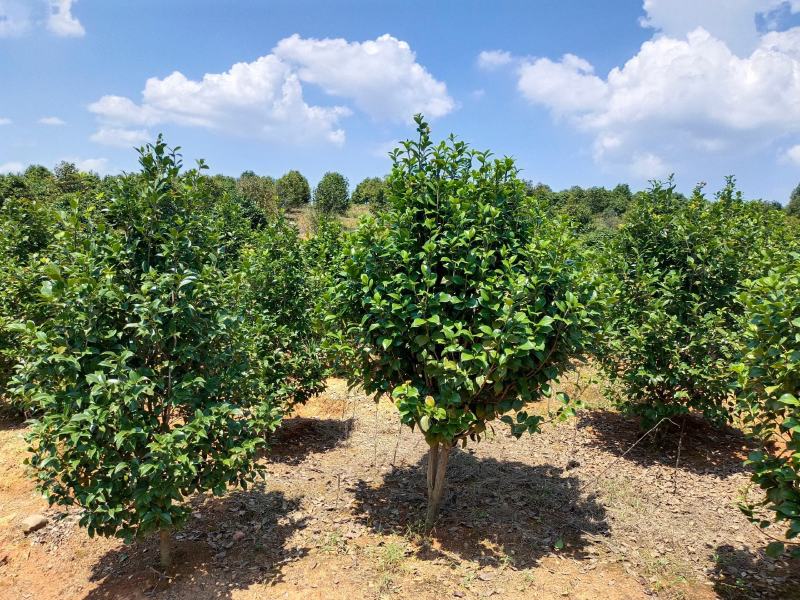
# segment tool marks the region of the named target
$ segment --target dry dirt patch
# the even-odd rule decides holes
[[[157,539],[145,539],[127,547],[117,540],[91,539],[76,524],[78,513],[48,510],[24,477],[22,427],[0,426],[0,598],[166,598],[200,600],[208,598],[521,598],[800,598],[796,564],[767,559],[761,551],[764,540],[734,506],[749,477],[739,466],[745,443],[735,431],[709,433],[699,422],[687,426],[680,463],[675,467],[675,448],[641,444],[622,457],[639,435],[636,424],[607,409],[587,413],[571,422],[547,426],[540,435],[513,440],[500,425],[486,441],[455,453],[449,473],[451,488],[435,533],[429,540],[418,535],[425,502],[424,464],[426,447],[420,435],[399,428],[393,405],[384,401],[377,405],[333,379],[325,394],[300,408],[275,435],[264,486],[218,498],[203,496],[193,499],[194,517],[176,537],[176,567],[165,574],[158,572]],[[19,519],[46,510],[49,526],[26,537],[19,530]],[[598,398],[597,390],[576,379],[564,384],[591,400]]]

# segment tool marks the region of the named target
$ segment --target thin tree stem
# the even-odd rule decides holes
[[[435,460],[429,460],[428,501],[428,508],[426,517],[425,528],[426,533],[429,533],[433,528],[437,519],[443,497],[446,481],[446,470],[452,445],[446,442],[436,444],[431,446],[431,454],[435,456]]]
[[[160,553],[160,564],[165,570],[171,566],[171,548],[172,542],[170,530],[163,528],[159,531]]]

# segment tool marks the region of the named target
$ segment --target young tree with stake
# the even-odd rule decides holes
[[[496,418],[510,425],[514,435],[537,431],[543,417],[525,412],[525,404],[551,394],[550,384],[582,348],[594,323],[596,296],[575,237],[563,223],[548,217],[527,197],[512,158],[492,159],[488,153],[475,151],[453,138],[435,145],[423,117],[416,116],[418,140],[406,142],[392,154],[393,164],[386,191],[388,211],[363,222],[353,237],[344,270],[332,291],[329,321],[336,344],[349,359],[351,383],[364,385],[366,392],[393,397],[403,423],[422,432],[429,446],[427,475],[428,491],[427,531],[433,528],[444,493],[447,463],[454,445],[481,438],[488,422]]]

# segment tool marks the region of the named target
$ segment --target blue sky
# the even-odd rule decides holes
[[[0,171],[14,171],[34,162],[51,166],[63,158],[103,173],[135,168],[133,147],[163,131],[169,143],[182,145],[186,158],[204,157],[214,171],[235,175],[246,169],[277,176],[298,167],[314,183],[326,170],[341,170],[352,182],[388,171],[387,149],[411,133],[410,116],[417,111],[430,115],[435,135],[455,134],[477,147],[516,157],[525,177],[559,188],[628,182],[638,188],[673,171],[681,190],[705,180],[712,192],[720,187],[726,174],[735,174],[746,195],[785,202],[800,173],[800,0],[673,0],[423,1],[129,0],[0,0]]]

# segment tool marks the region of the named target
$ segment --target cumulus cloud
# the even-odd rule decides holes
[[[762,22],[764,27],[776,27],[776,14],[782,11],[795,12],[800,11],[800,0],[704,0],[700,2],[696,0],[644,0],[643,7],[645,15],[640,21],[643,26],[651,28],[667,36],[679,38],[700,27],[723,42],[736,53],[744,56],[750,54],[759,43],[758,21]]]
[[[569,53],[557,60],[549,58],[519,58],[515,64],[518,92],[532,104],[548,108],[554,118],[592,136],[592,155],[598,163],[619,168],[641,178],[659,177],[673,169],[713,156],[729,158],[786,145],[786,137],[800,136],[800,27],[779,31],[763,31],[756,36],[757,43],[747,55],[739,56],[727,42],[703,27],[696,27],[684,34],[672,35],[705,15],[696,2],[690,5],[699,9],[692,21],[688,1],[675,0],[673,13],[665,10],[663,0],[645,0],[647,26],[659,29],[652,39],[642,44],[637,53],[621,66],[614,67],[606,76],[596,73],[592,63]],[[748,10],[752,23],[756,9],[767,11],[779,6],[789,11],[800,7],[766,0],[724,0],[737,20]],[[710,5],[724,1],[709,0]]]
[[[72,13],[72,6],[78,0],[0,0],[0,38],[19,37],[28,33],[37,28],[43,27],[55,35],[62,37],[82,37],[86,33],[81,23]]]
[[[650,180],[651,179],[665,179],[673,170],[662,158],[650,152],[637,152],[631,157],[630,170],[633,175],[642,179]]]
[[[339,145],[344,144],[345,132],[340,122],[354,111],[344,103],[326,106],[309,104],[304,97],[304,83],[319,86],[326,94],[351,102],[353,106],[374,118],[390,121],[406,121],[416,112],[422,111],[432,117],[440,116],[454,109],[454,103],[447,93],[445,84],[436,80],[418,63],[408,44],[388,35],[366,42],[351,42],[341,39],[304,39],[294,35],[279,42],[272,52],[251,62],[237,63],[224,73],[207,73],[199,80],[191,79],[177,71],[162,79],[153,77],[147,80],[139,103],[127,97],[106,95],[88,107],[100,121],[101,129],[91,137],[102,144],[119,137],[111,134],[124,131],[144,134],[146,128],[169,123],[218,130],[237,135],[297,143],[323,141]]]
[[[75,0],[49,0],[49,6],[50,12],[46,23],[47,29],[58,36],[69,37],[81,37],[85,35],[85,31],[80,21],[72,15],[72,5]]]
[[[79,171],[86,172],[94,172],[100,174],[104,174],[108,172],[108,158],[89,158],[85,159],[80,159],[73,162]]]
[[[800,166],[800,143],[788,149],[785,153],[785,159],[799,166]]]
[[[54,116],[46,116],[48,117],[43,117],[38,120],[39,124],[51,126],[62,126],[66,124],[66,122],[59,118]]]
[[[478,56],[477,63],[478,67],[485,70],[493,70],[510,64],[514,59],[510,52],[498,50],[481,51]]]
[[[560,61],[554,62],[546,58],[539,59],[531,62],[523,62],[519,69],[518,89],[528,100],[548,106],[557,116],[580,114],[601,110],[608,102],[608,86],[604,81],[595,75],[592,65],[586,61],[572,54],[566,54]]]
[[[23,171],[24,167],[23,163],[16,161],[13,161],[0,164],[0,174],[17,173]]]
[[[301,81],[317,85],[330,95],[351,100],[357,108],[376,119],[403,122],[410,122],[414,114],[420,112],[431,118],[443,116],[455,109],[455,103],[448,94],[445,83],[436,80],[416,59],[415,54],[407,43],[387,34],[366,42],[349,42],[343,39],[305,39],[296,34],[279,42],[273,51],[275,57],[293,66]]]
[[[709,152],[724,151],[744,140],[754,143],[768,143],[788,133],[800,133],[800,28],[765,34],[751,56],[739,58],[722,42],[700,27],[681,40],[663,36],[644,43],[638,53],[623,66],[612,69],[606,78],[597,77],[587,61],[568,55],[555,62],[545,58],[526,62],[519,70],[518,87],[523,96],[533,103],[547,106],[556,116],[566,118],[579,128],[595,134],[595,158],[625,161],[639,148],[660,148],[665,151],[690,149]]]
[[[6,38],[17,37],[27,33],[31,27],[31,19],[30,8],[23,2],[19,0],[0,0],[0,38]]]
[[[225,73],[203,75],[202,81],[193,80],[176,71],[163,79],[148,78],[139,105],[127,97],[105,96],[89,106],[89,110],[96,114],[105,128],[121,130],[130,127],[148,127],[170,123],[218,130],[233,134],[276,140],[292,140],[296,142],[323,140],[337,144],[344,143],[344,131],[339,125],[340,119],[351,112],[344,106],[310,106],[304,99],[300,80],[290,67],[273,55],[267,55],[251,63],[238,63]],[[95,141],[103,141],[102,128],[96,135]]]
[[[124,148],[128,148],[132,146],[140,146],[147,142],[155,139],[155,136],[145,129],[131,129],[108,127],[103,127],[90,136],[91,141],[106,145]]]
[[[0,117],[0,126],[12,124],[10,123],[14,122],[9,118]]]

